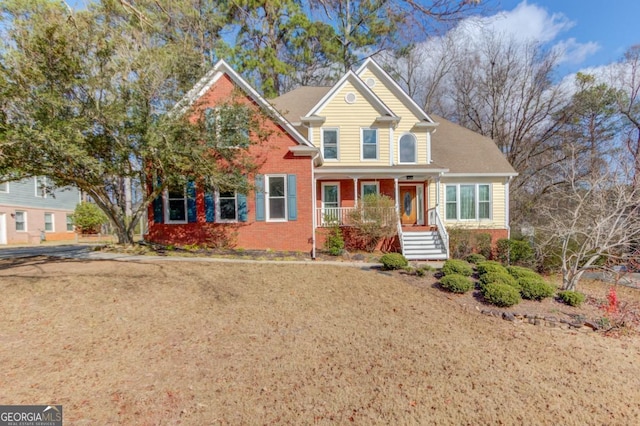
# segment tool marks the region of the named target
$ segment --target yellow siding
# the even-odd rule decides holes
[[[443,221],[446,228],[458,227],[462,228],[481,229],[507,229],[505,209],[507,196],[505,178],[442,178],[440,186],[440,196],[441,202],[439,208],[439,214]],[[466,220],[445,220],[445,209],[445,186],[448,184],[490,184],[491,215],[491,219],[487,220],[472,221]],[[428,199],[429,207],[435,207],[436,203],[437,187],[435,180],[429,183]]]
[[[414,133],[418,141],[418,164],[426,164],[427,158],[427,134],[426,130],[413,130],[413,126],[422,119],[415,116],[411,110],[402,102],[367,68],[360,77],[365,82],[370,78],[374,80],[375,84],[371,89],[385,104],[388,108],[392,110],[396,116],[401,117],[399,124],[394,130],[395,162],[398,163],[398,143],[401,136],[405,133],[409,132]]]
[[[322,126],[323,128],[339,128],[339,162],[331,160],[325,162],[323,167],[330,167],[334,165],[389,165],[389,140],[390,130],[388,124],[377,125],[374,120],[381,115],[351,83],[347,81],[342,87],[317,115],[326,117],[326,121]],[[378,160],[361,160],[361,138],[360,133],[362,128],[378,128]],[[313,131],[313,142],[316,147],[321,147],[321,128],[315,127]],[[350,104],[345,101],[345,95],[350,92],[356,93],[357,98],[355,103]]]

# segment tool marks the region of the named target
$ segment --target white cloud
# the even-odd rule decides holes
[[[558,62],[561,63],[578,64],[583,63],[588,56],[595,53],[600,49],[600,45],[596,42],[578,43],[575,38],[571,38],[559,41],[551,48],[560,55]]]

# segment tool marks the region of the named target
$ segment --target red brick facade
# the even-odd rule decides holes
[[[155,223],[153,207],[149,207],[149,231],[146,238],[150,241],[166,244],[186,245],[191,244],[226,245],[234,248],[310,252],[312,247],[313,224],[312,226],[312,157],[294,157],[288,148],[299,144],[282,128],[272,120],[263,125],[271,132],[268,141],[251,146],[248,151],[259,166],[258,174],[296,175],[296,197],[297,219],[280,222],[256,221],[256,197],[254,191],[247,195],[247,221],[235,223],[207,223],[205,219],[205,203],[203,189],[196,183],[196,203],[197,219],[195,223],[179,224]],[[233,82],[228,76],[224,75],[198,100],[198,109],[213,106],[232,98],[235,86]],[[245,102],[253,103],[248,96]]]

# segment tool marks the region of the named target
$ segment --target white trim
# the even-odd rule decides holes
[[[321,151],[324,161],[329,162],[336,162],[340,160],[340,127],[320,127],[321,147]],[[326,158],[324,150],[324,131],[336,131],[336,158]]]
[[[288,222],[288,195],[287,178],[287,174],[271,174],[269,175],[264,175],[265,179],[264,183],[265,183],[264,193],[265,197],[265,222]],[[284,186],[284,194],[282,198],[284,199],[284,217],[272,219],[270,216],[270,204],[269,183],[269,179],[279,177],[283,178]]]
[[[395,151],[394,148],[394,128],[390,126],[389,131],[389,166],[393,166],[394,164]]]
[[[377,181],[369,180],[360,180],[360,197],[361,199],[364,195],[364,186],[367,185],[375,185],[376,187],[376,193],[380,195],[380,182],[376,180]]]
[[[426,157],[427,164],[431,164],[432,163],[431,150],[431,133],[430,131],[426,133],[426,138],[427,158]]]
[[[489,183],[444,183],[445,189],[444,215],[443,217],[444,221],[451,222],[484,222],[493,220],[493,185]],[[474,186],[475,218],[467,219],[461,219],[460,209],[461,205],[460,199],[461,195],[460,186]],[[488,186],[489,190],[489,218],[479,218],[480,209],[479,188],[481,186]],[[446,215],[447,209],[447,186],[452,186],[456,187],[456,219],[448,219]]]
[[[235,219],[221,219],[221,212],[220,191],[216,188],[214,191],[214,215],[215,219],[214,222],[219,223],[237,223],[239,220],[238,215],[239,217],[238,202],[238,191],[231,191],[234,195],[235,215]],[[223,197],[226,199],[230,199],[232,197]]]
[[[511,238],[510,235],[510,201],[509,192],[510,182],[511,178],[507,178],[505,184],[504,188],[505,194],[504,193],[505,201],[505,226],[507,230],[508,233],[507,238]]]
[[[0,245],[3,245],[7,244],[7,228],[6,213],[0,213]]]
[[[44,231],[47,232],[55,232],[55,214],[51,212],[44,212]],[[51,217],[51,230],[48,230],[46,229],[47,225],[47,215],[50,215]]]
[[[164,224],[188,224],[188,211],[187,194],[186,185],[183,185],[184,214],[185,220],[171,220],[169,212],[169,189],[165,188],[163,192],[163,196]],[[175,198],[176,201],[180,198]]]
[[[17,210],[14,212],[15,216],[15,222],[14,226],[15,232],[28,232],[28,223],[27,218],[28,216],[26,211],[22,210]],[[19,212],[20,214],[21,212],[23,219],[24,229],[22,230],[18,230],[17,227],[18,220],[17,220]]]
[[[390,91],[413,113],[418,117],[433,123],[434,122],[426,113],[396,82],[395,80],[370,57],[366,59],[364,63],[356,70],[356,75],[361,76],[367,68],[384,84],[387,84],[391,86]]]
[[[360,127],[360,160],[365,162],[370,161],[379,161],[380,156],[379,151],[380,151],[379,128],[364,127]],[[374,130],[376,133],[376,156],[374,159],[368,158],[364,158],[364,130]],[[370,145],[372,144],[367,144]]]
[[[34,176],[35,197],[40,198],[47,198],[47,193],[46,189],[47,185],[47,180],[46,176]],[[42,184],[43,185],[39,185],[39,180],[41,180]]]
[[[511,173],[507,172],[503,173],[451,173],[445,172],[443,177],[464,177],[468,178],[483,177],[513,177],[518,175],[518,173]]]
[[[402,187],[414,187],[416,191],[415,199],[416,203],[416,223],[419,225],[424,225],[425,215],[424,195],[425,191],[424,190],[425,186],[423,183],[403,182],[399,182],[398,187],[398,197],[400,197]],[[398,199],[398,205],[404,201],[399,199]],[[401,209],[399,207],[399,214]]]
[[[398,141],[398,164],[418,164],[418,140],[415,134],[411,132],[404,132],[399,136]],[[403,162],[401,158],[401,141],[404,136],[410,136],[413,138],[414,146],[414,161],[407,162]]]

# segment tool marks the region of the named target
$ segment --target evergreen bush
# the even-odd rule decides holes
[[[585,300],[585,295],[579,292],[570,290],[566,290],[558,292],[558,296],[565,304],[576,307],[581,305]]]
[[[483,294],[484,298],[487,302],[500,307],[507,307],[515,305],[521,301],[521,297],[519,291],[515,288],[509,285],[497,282],[493,282],[486,285],[483,289]]]
[[[473,273],[473,268],[466,262],[462,260],[456,259],[448,259],[444,264],[442,268],[443,275],[457,274],[465,276],[471,276]]]
[[[383,265],[383,270],[394,270],[403,269],[408,266],[408,262],[406,258],[402,254],[398,253],[388,253],[383,255],[380,259],[380,261]]]
[[[458,274],[451,274],[443,277],[440,281],[442,287],[454,293],[465,293],[473,288],[473,282],[466,276]]]

